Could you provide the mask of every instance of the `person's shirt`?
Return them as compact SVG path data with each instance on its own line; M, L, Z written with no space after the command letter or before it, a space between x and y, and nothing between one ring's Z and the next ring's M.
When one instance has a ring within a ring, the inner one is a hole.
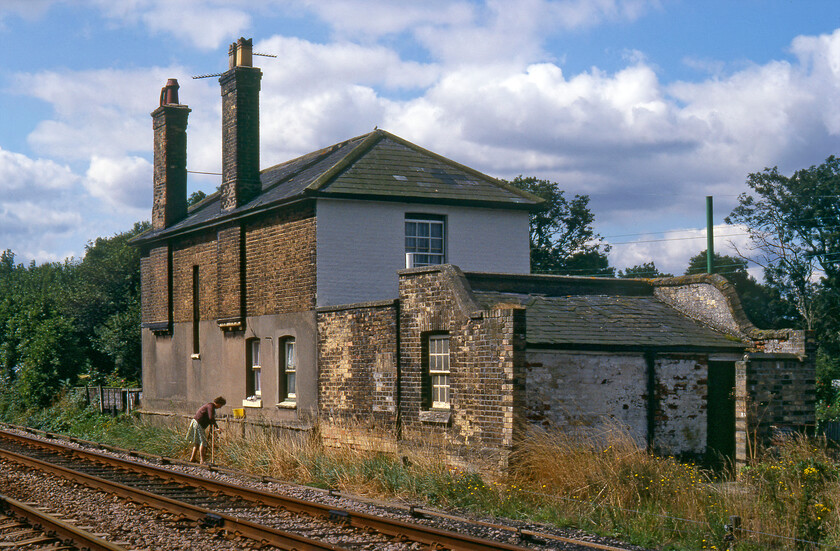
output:
M195 414L194 419L198 422L202 429L204 429L211 424L216 425L215 416L215 404L210 402L201 407Z

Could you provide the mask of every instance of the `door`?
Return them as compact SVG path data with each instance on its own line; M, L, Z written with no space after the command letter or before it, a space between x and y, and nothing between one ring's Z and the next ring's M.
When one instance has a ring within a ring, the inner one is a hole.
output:
M723 462L734 460L735 452L735 400L734 396L735 380L735 362L727 362L709 361L707 416L707 460L719 465Z

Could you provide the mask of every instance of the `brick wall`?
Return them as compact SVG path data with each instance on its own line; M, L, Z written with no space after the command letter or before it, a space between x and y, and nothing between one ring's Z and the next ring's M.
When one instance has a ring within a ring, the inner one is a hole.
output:
M235 318L244 316L242 300L242 260L243 230L238 224L230 227L219 229L217 235L217 277L216 286L219 291L217 316L222 319Z
M246 260L246 306L248 315L262 315L311 310L315 309L316 285L316 221L313 208L308 206L264 217L259 221L246 226L245 250Z
M141 322L146 323L160 323L169 321L169 307L168 303L169 287L168 246L164 245L141 251Z
M185 217L187 213L187 139L186 134L187 120L190 110L186 105L170 105L160 106L152 113L154 140L152 227L157 230L169 227Z
M371 429L394 433L397 420L397 307L393 301L331 309L320 309L317 314L318 340L318 380L320 417L323 431L333 426Z
M470 299L467 283L460 271L452 265L400 271L400 344L402 385L400 409L404 441L428 444L432 439L445 444L449 461L457 461L459 455L468 455L472 463L486 463L504 469L509 451L522 420L520 416L524 402L524 348L525 310L518 306L503 306L484 312ZM448 332L450 339L450 366L451 410L444 413L429 409L424 387L423 342L431 332Z
M201 320L216 319L218 310L217 265L217 255L216 236L214 232L188 238L182 238L173 248L173 314L174 322L179 323L191 322L193 318L193 266L199 266L199 315Z
M221 208L226 211L234 209L249 202L260 193L261 187L259 172L259 94L262 73L258 68L238 66L224 73L219 80L221 86L222 102L222 182L220 190Z
M751 359L747 364L744 383L748 397L745 404L747 415L747 423L752 433L762 439L772 438L775 427L805 431L815 425L815 367L813 362L801 362L795 359Z

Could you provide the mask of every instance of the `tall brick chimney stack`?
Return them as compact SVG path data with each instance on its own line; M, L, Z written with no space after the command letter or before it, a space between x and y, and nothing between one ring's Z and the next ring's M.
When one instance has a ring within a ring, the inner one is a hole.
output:
M178 103L178 83L176 79L169 79L166 85L161 91L160 106L152 112L154 139L154 152L152 225L153 229L163 229L171 226L184 218L187 213L187 148L186 130L189 108Z
M229 211L249 202L261 192L259 170L259 93L262 74L260 69L252 66L252 39L241 38L235 43L231 44L229 51L229 70L220 77L222 101L222 164L221 205L222 211Z

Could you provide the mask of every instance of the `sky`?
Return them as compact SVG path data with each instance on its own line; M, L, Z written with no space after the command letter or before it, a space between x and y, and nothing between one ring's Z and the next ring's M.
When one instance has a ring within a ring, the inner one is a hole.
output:
M254 38L254 51L278 57L254 57L263 72L261 98L261 163L264 168L379 128L495 177L533 176L554 181L569 195L588 194L596 230L611 245L610 263L619 269L653 260L661 271L682 274L690 257L705 249L706 196L714 197L715 251L732 255L731 243L746 245L743 228L724 225L750 174L776 165L786 175L840 153L840 3L835 0L423 0L0 0L0 239L0 250L11 249L20 263L81 259L89 241L129 230L136 221L150 219L152 191L152 111L168 78L178 78L181 102L191 107L188 131L188 170L220 173L221 132L219 79L191 77L226 71L228 45L239 37ZM190 173L189 191L213 192L221 177Z

